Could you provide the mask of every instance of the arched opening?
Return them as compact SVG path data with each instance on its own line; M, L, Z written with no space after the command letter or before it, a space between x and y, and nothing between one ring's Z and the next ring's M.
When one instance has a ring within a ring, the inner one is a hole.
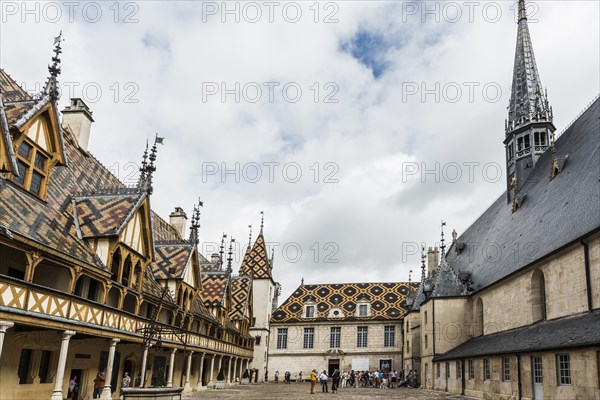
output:
M545 286L545 280L543 272L539 270L535 270L532 275L531 288L531 294L532 314L533 322L536 322L546 320L546 309Z
M101 282L86 275L81 275L78 279L75 286L74 294L92 301L98 301L102 298L103 290L103 286Z
M14 278L24 280L25 278L26 267L28 263L26 255L22 252L10 247L6 246L0 246L0 253L2 257L3 262L0 262L0 274L8 276Z
M111 263L111 271L112 273L111 278L114 282L118 280L118 274L121 262L121 256L120 249L117 249L113 254L112 260Z
M152 320L153 318L155 307L153 304L146 301L143 301L140 307L139 315L145 318Z
M135 370L136 365L134 361L132 359L128 359L124 361L123 366L123 376L127 373L131 379L130 386L139 386L139 378L136 373L136 368Z
M483 335L484 331L484 320L483 307L483 303L481 298L478 298L478 299L475 306L474 319L475 324L474 325L474 335L475 337Z
M130 275L132 266L131 257L127 256L124 263L122 275L121 282L124 286L128 286L130 281Z
M59 290L65 292L69 292L69 285L72 278L71 272L68 268L62 267L42 261L36 268L33 279L33 283Z
M107 305L111 307L118 308L121 295L121 293L120 289L116 287L112 287L109 291L107 296L106 303Z
M122 309L127 312L131 313L135 313L137 305L137 297L130 293L127 293L125 296Z

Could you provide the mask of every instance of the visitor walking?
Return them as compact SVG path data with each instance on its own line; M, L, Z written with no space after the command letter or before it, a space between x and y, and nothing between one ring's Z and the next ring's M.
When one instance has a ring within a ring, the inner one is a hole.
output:
M314 388L316 384L317 377L316 376L316 370L313 369L310 373L310 381L311 385L310 388L310 394L314 394Z

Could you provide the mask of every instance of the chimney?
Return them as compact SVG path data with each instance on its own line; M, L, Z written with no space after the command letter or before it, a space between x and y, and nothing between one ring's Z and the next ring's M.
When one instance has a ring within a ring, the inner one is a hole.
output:
M185 238L185 233L187 217L185 211L180 207L175 207L175 210L169 215L170 219L169 222L171 226L177 230L180 235L182 239Z
M212 253L211 258L211 263L214 264L220 264L220 257L219 253Z
M70 98L70 105L65 108L62 112L62 126L65 127L69 126L73 132L78 143L79 147L87 151L90 135L91 125L94 121L92 117L92 113L81 98Z
M436 271L439 264L439 253L437 247L435 248L429 247L427 254L428 277L428 278L432 278L434 275Z

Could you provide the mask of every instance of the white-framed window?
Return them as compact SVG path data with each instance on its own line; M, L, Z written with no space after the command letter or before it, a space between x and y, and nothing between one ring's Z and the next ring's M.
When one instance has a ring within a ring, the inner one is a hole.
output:
M558 384L562 386L563 385L572 385L571 375L570 362L570 358L569 354L558 354L556 357L557 366Z
M306 306L306 318L314 318L315 314L315 307L311 305L307 305L309 306Z
M394 347L395 345L395 326L385 326L384 329L384 347Z
M504 357L502 363L503 361L503 381L510 381L510 358L506 357Z
M366 348L368 345L368 327L364 326L361 326L357 327L357 347L360 348Z
M368 308L366 304L360 304L359 307L359 317L364 317L368 316Z
M277 335L277 349L287 349L288 329L289 328L278 328Z
M303 348L306 349L312 349L314 346L314 328L312 327L307 327L305 328L304 329L304 333Z
M357 308L356 306L355 316L360 317L369 317L371 316L370 303L367 297L365 296L361 296L357 302Z
M330 330L330 348L340 348L341 346L341 327L331 327Z
M483 374L484 380L489 380L491 379L489 359L484 359L483 362Z

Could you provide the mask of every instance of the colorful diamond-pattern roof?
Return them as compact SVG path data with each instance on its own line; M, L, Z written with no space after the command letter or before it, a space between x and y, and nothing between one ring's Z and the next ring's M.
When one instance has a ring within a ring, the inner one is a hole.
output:
M249 253L247 252L243 260L239 271L239 275L246 275L250 276L254 279L272 279L272 274L271 263L268 257L265 240L261 231Z
M157 243L155 246L155 261L151 263L151 268L155 277L158 279L167 279L180 278L184 271L190 257L194 250L192 245L183 243L179 244L169 244Z
M224 296L225 296L228 283L228 277L226 273L219 271L215 272L202 272L202 289L200 296L205 306L213 306L224 305Z
M120 229L132 214L142 195L138 194L135 195L105 195L77 198L74 199L76 215L79 227L83 237L101 237L117 235Z
M252 286L252 279L248 276L239 276L235 277L232 277L232 307L229 316L234 320L238 319L249 318L248 314L250 297Z
M298 322L303 320L302 315L305 302L311 301L316 303L316 317L310 320L328 320L329 311L334 308L342 309L343 317L335 317L330 320L394 320L400 318L407 313L405 298L419 285L415 283L399 282L397 283L357 283L301 285L294 292L271 316L271 322ZM355 317L357 302L364 298L370 303L371 315L367 317Z

